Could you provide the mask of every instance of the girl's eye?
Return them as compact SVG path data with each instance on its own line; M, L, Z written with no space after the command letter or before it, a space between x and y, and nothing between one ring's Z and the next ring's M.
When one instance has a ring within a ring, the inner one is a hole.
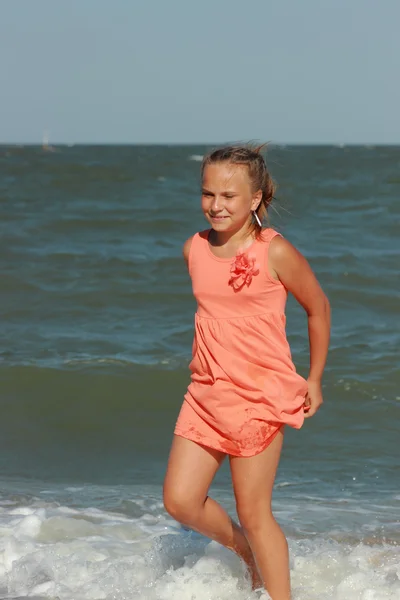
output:
M212 196L212 194L208 192L203 192L202 195L208 197Z

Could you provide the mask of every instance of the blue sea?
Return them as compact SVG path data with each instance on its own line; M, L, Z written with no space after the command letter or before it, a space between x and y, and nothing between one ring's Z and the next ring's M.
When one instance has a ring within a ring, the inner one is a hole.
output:
M0 265L1 269L0 320L0 598L21 598L78 600L255 600L241 562L229 551L179 526L163 511L161 490L173 428L187 386L195 306L180 250L186 238L206 225L200 210L200 162L208 146L56 146L52 152L35 146L0 146ZM324 406L299 432L288 428L274 494L274 511L289 540L294 600L400 600L399 344L400 340L399 280L400 147L271 146L266 159L279 187L269 220L308 258L332 304L332 342L324 383ZM288 304L288 336L297 370L306 376L309 362L306 314L291 297ZM235 516L235 510L228 469L223 465L210 491Z

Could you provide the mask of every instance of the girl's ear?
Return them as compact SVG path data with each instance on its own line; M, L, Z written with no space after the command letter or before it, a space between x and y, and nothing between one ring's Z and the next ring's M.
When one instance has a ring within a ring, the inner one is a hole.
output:
M252 211L257 210L262 200L262 194L263 196L262 190L258 190L253 196L251 208Z

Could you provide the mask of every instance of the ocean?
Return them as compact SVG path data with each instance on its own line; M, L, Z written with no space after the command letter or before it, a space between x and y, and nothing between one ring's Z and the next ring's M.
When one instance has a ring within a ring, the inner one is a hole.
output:
M162 509L162 482L175 422L188 381L195 306L181 254L182 243L194 232L207 227L200 210L200 159L209 148L201 146L56 146L52 153L39 147L0 146L0 285L0 598L58 598L62 600L254 600L241 563L231 552L176 524ZM289 540L294 600L391 600L400 599L399 460L399 277L400 147L270 146L267 161L278 186L276 206L270 210L271 225L280 231L308 258L330 300L332 309L332 339L325 379L323 408L298 431L286 429L284 448L274 493L274 511ZM306 313L290 297L287 310L287 332L297 370L306 376L308 365ZM211 491L234 516L234 504L227 465L221 467Z

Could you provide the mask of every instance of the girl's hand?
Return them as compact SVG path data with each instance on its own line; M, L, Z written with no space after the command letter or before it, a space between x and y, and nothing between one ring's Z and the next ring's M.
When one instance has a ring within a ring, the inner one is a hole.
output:
M309 418L313 416L318 410L323 403L322 388L320 381L312 380L308 379L308 391L305 399L304 406L305 418Z

